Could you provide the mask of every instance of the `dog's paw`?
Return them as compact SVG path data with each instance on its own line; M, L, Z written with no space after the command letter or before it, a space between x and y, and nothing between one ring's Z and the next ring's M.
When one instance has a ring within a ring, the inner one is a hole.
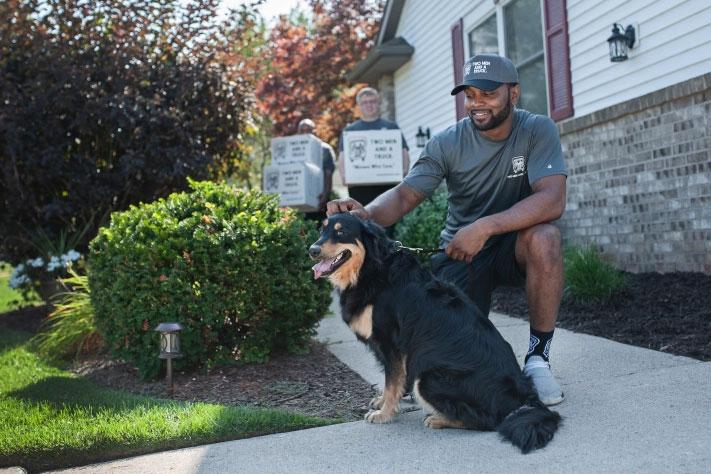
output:
M424 426L431 429L456 428L460 429L464 428L463 423L458 421L452 421L443 417L439 415L434 414L430 414L425 418L424 422Z
M395 415L386 413L381 410L370 410L365 416L365 421L371 423L376 423L381 424L388 423L392 421Z
M372 399L368 405L371 410L378 410L382 408L384 402L384 398L381 394L381 396L377 396Z
M446 426L443 419L435 415L428 415L424 421L424 426L431 429L442 429Z

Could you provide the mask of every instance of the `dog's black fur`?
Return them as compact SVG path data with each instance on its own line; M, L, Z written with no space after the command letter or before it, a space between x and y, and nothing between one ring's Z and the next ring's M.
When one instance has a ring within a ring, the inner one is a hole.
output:
M308 249L312 258L320 261L314 267L315 277L327 276L339 290L343 319L372 351L384 368L386 380L384 394L371 402L371 410L366 416L367 421L381 423L390 421L398 412L399 401L406 388L412 388L417 401L432 412L424 421L431 428L448 427L494 431L526 453L545 446L552 438L561 423L561 415L548 409L539 399L530 379L522 373L511 348L492 324L459 289L434 277L431 272L422 267L415 255L408 251L395 249L379 226L349 214L335 214L324 221L319 240Z

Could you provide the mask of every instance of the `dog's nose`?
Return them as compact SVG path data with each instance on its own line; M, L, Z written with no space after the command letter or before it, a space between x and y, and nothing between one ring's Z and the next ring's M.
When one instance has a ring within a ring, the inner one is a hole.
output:
M313 244L309 249L309 254L312 258L316 258L320 255L321 251L321 247L317 244Z

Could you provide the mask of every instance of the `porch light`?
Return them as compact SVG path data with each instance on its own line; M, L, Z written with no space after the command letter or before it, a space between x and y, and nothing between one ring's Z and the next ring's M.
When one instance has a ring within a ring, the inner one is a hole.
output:
M633 26L629 25L624 29L624 33L620 33L623 26L617 23L613 23L612 34L607 40L609 44L610 54L610 60L613 62L620 62L628 59L628 48L632 48L636 39L635 30Z
M422 126L418 126L418 131L416 135L416 143L417 147L421 148L425 146L426 142L430 139L430 129L426 127L426 131L423 131Z
M183 355L180 350L180 342L179 333L183 328L179 323L173 322L165 322L159 324L154 330L160 333L160 348L159 359L167 359L167 368L166 381L171 394L173 390L172 359L182 357Z

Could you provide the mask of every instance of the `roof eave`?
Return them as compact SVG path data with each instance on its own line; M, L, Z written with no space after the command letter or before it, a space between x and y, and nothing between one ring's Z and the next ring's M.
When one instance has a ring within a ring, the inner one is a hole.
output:
M393 73L403 65L408 62L414 52L414 48L402 38L395 38L374 48L366 58L359 62L351 72L346 77L351 82L359 82L374 83L383 75Z

